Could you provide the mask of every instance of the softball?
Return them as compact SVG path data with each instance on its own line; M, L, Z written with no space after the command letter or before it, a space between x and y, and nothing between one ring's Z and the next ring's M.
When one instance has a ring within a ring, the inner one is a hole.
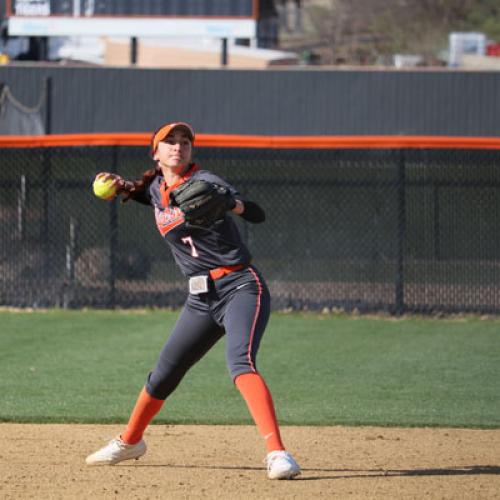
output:
M104 180L100 178L95 178L93 185L93 191L95 195L99 198L109 200L114 198L116 194L116 187L112 185L113 183L113 179Z

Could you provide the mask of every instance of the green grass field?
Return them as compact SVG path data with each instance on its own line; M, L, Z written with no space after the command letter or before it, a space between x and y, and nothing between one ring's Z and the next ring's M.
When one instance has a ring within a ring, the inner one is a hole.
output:
M280 423L299 425L451 426L456 427L500 428L500 319L461 318L439 319L414 317L401 319L309 314L282 314L274 313L261 345L258 366L272 390ZM179 313L168 311L54 311L44 312L0 312L0 421L33 422L126 422L136 397ZM223 339L187 376L165 405L155 421L161 423L237 424L250 422L244 402L229 378L224 359Z

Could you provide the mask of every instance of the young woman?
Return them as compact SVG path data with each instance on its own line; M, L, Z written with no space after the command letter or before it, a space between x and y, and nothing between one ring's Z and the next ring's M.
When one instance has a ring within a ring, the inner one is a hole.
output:
M86 458L88 465L112 465L122 461L141 457L146 451L143 433L166 399L176 388L186 373L221 337L225 336L226 360L232 379L243 397L267 448L267 470L269 479L290 479L300 474L300 468L282 443L271 394L264 380L256 368L256 356L270 313L270 297L268 289L260 273L251 263L251 255L242 240L233 217L227 214L210 227L202 227L185 220L184 213L170 202L170 193L184 182L200 179L226 187L229 192L228 210L252 223L259 223L265 220L264 211L259 205L241 196L236 189L215 174L201 169L191 161L195 134L190 124L179 122L164 125L153 134L150 151L157 164L156 168L146 172L141 181L127 181L118 175L102 172L96 176L113 180L119 195L153 206L158 230L170 248L177 264L184 275L189 278L190 291L176 324L160 354L156 367L149 375L123 432L101 449Z

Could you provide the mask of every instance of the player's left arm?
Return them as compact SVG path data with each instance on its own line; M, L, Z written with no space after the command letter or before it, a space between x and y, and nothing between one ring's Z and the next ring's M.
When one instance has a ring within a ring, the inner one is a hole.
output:
M265 213L262 207L255 202L247 199L232 185L225 179L211 172L204 171L204 178L208 181L226 187L229 191L236 203L235 207L231 210L235 215L239 215L248 222L257 223L261 223L265 221Z
M256 223L261 223L265 221L265 211L256 203L252 201L247 200L243 200L235 196L236 205L231 211L249 222Z

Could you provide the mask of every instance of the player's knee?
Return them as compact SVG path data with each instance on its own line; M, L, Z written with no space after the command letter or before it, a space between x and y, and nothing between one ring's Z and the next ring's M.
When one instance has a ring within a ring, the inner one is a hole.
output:
M247 362L243 363L230 365L228 367L229 374L233 383L235 382L237 377L244 374L251 373L255 373L256 371L255 367L251 365Z
M177 367L171 366L166 367L162 366L160 370L159 366L149 374L147 379L146 386L147 391L152 397L164 400L175 390L185 374L185 370L182 370Z

